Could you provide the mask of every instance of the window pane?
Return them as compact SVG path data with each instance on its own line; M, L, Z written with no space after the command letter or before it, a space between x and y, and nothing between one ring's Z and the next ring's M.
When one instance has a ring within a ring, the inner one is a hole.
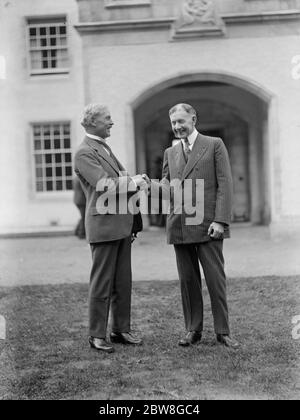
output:
M60 149L61 146L60 145L61 141L60 143L60 139L55 139L54 142L54 148L56 149Z
M35 159L36 164L42 164L43 162L43 156L41 155L37 155L36 154Z
M32 61L32 68L35 69L40 69L41 67L41 61L39 60L35 61Z
M36 150L40 150L41 148L41 141L39 140L35 140L34 145L34 149Z
M50 149L51 148L51 144L50 140L46 140L45 139L44 144L45 149Z
M55 35L56 33L56 27L50 27L50 35Z
M65 37L61 37L59 41L61 41L58 43L62 46L66 46L67 44L67 38Z
M57 51L57 59L61 60L65 60L67 57L67 53L66 49L60 49L55 51Z
M46 154L45 156L45 160L47 164L52 163L52 155L50 154Z
M34 136L37 137L35 136L40 136L41 134L41 127L39 126L34 126Z
M45 137L50 137L50 127L49 125L45 125L43 130L44 136Z
M73 188L72 182L73 184L72 180L67 180L66 182L66 186L67 190L72 190Z
M69 149L70 147L70 139L69 138L65 138L64 141L64 147L65 149Z
M62 162L62 158L61 154L56 153L55 156L55 163L61 163Z
M47 181L46 183L46 187L47 191L52 191L53 189L53 182L51 181Z
M65 162L71 162L71 153L66 153L65 156Z
M46 28L45 27L41 27L39 32L40 32L41 37L42 35L46 35Z
M30 48L33 48L38 47L38 44L36 39L30 39Z
M62 67L60 68L66 67L68 66L68 62L69 62L67 54L67 50L57 50L57 61L58 67Z
M36 28L30 28L29 31L30 36L36 36Z
M32 51L31 54L31 60L32 62L41 64L42 56L41 51Z
M54 136L60 136L60 127L59 125L55 125L54 124L53 129Z
M72 167L69 166L65 168L66 177L67 176L71 176L72 174Z
M68 124L64 124L63 127L63 131L65 135L68 134L70 134L70 125Z
M47 60L43 60L42 64L42 68L45 69L47 69L49 67L48 62Z
M36 184L36 191L39 192L43 191L43 182L39 181L37 181Z
M46 168L46 177L52 177L52 168Z
M64 26L60 26L59 30L60 34L66 34L66 27Z
M61 191L63 189L63 185L62 181L56 181L56 189L57 191Z
M42 47L46 47L47 45L47 38L41 38L40 40L40 44Z
M56 167L55 172L57 177L62 176L62 167Z
M55 154L55 162L57 163L61 163L61 154Z
M42 178L43 176L43 172L42 168L36 168L36 178Z
M32 69L36 70L41 68L41 64L42 63L38 62L34 61L36 62L32 62Z

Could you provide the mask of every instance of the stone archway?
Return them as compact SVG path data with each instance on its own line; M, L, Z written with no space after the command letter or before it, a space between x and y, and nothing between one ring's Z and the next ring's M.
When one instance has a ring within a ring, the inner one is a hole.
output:
M222 137L228 149L231 161L234 183L234 222L250 222L254 224L270 224L270 207L268 149L268 112L271 95L260 87L233 76L207 73L202 73L198 75L184 75L157 85L138 97L133 104L135 127L136 149L136 164L138 172L147 172L154 177L158 177L164 149L172 144L172 133L169 125L168 110L174 104L180 102L187 102L192 104L198 112L198 129L205 134L218 135Z

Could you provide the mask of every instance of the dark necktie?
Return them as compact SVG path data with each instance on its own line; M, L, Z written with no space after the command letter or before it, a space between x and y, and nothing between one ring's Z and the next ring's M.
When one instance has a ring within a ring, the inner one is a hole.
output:
M187 162L191 153L191 151L189 147L189 143L188 138L184 138L183 141L184 139L184 153L186 161Z

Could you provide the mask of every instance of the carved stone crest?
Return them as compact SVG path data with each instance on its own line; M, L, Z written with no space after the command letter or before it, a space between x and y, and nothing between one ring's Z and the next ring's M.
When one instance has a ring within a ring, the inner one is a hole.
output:
M215 4L213 0L183 0L179 16L174 25L174 38L184 38L194 36L223 35L225 32L225 25L221 17L218 15Z

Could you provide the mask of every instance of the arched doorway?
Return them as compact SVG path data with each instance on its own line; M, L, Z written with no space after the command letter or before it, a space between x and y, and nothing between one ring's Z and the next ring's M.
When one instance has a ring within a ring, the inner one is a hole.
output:
M134 112L136 147L136 164L138 172L146 172L153 178L160 178L162 159L164 150L172 144L173 136L168 117L168 110L177 102L187 102L194 106L198 115L197 129L204 134L222 137L229 153L232 170L234 186L233 222L250 222L254 224L268 224L270 220L269 192L269 183L266 142L268 141L268 107L271 96L253 84L248 86L246 82L232 76L224 75L201 74L181 76L171 81L166 81L164 85L157 86L138 98L133 105ZM156 218L150 218L150 224L156 224ZM160 224L162 219L157 219Z

